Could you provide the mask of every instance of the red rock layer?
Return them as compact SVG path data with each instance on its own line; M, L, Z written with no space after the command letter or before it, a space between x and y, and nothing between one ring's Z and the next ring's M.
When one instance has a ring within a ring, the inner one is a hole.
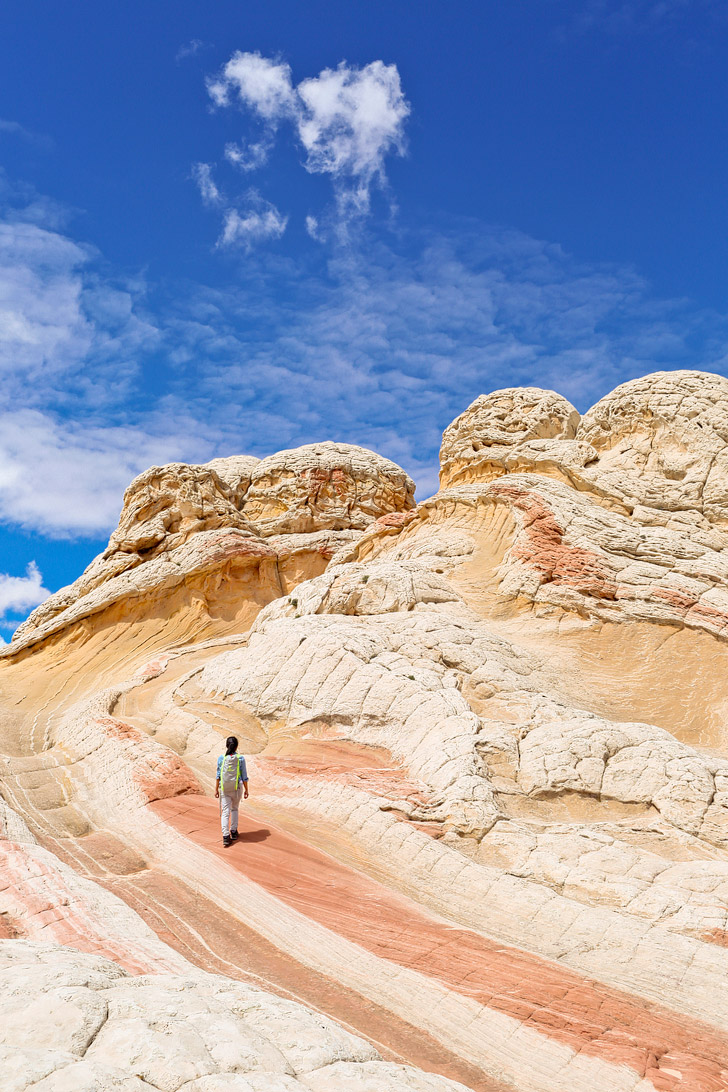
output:
M150 866L111 834L96 832L77 840L47 839L47 848L77 870L89 874L95 881L125 901L165 943L201 969L245 981L324 1013L374 1044L386 1059L412 1065L462 1083L475 1092L507 1092L504 1086L450 1052L427 1033L392 1015L389 1011L296 961L239 921L159 867ZM90 936L78 934L73 942L76 948L108 955Z
M492 494L504 497L523 514L524 535L520 536L512 550L511 557L525 562L537 570L545 582L568 585L583 593L604 599L616 599L617 585L598 554L593 551L569 545L564 542L564 533L547 504L536 494L525 492L513 486L499 483L491 487Z
M626 995L525 952L497 945L484 937L423 914L414 904L271 825L263 828L253 820L240 821L241 840L229 850L222 850L216 802L196 795L153 803L154 811L174 827L298 911L380 957L438 980L449 988L516 1019L575 1050L616 1065L626 1065L666 1092L724 1092L728 1079L728 1041L709 1027L650 1003ZM360 906L370 907L366 929L362 928Z

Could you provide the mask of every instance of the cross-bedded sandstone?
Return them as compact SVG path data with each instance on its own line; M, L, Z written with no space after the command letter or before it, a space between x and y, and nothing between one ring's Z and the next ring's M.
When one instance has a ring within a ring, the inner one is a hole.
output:
M725 510L728 380L678 371L633 380L581 417L561 395L531 388L483 395L446 430L442 445L442 490L416 507L405 471L363 449L327 442L257 461L241 455L200 467L155 467L132 484L109 548L76 583L35 612L0 659L0 849L7 880L0 888L0 935L39 937L110 955L133 972L175 968L184 957L242 974L241 953L228 954L213 925L214 913L260 940L265 981L275 986L276 967L348 1024L358 1011L368 1035L484 1092L513 1088L526 1092L718 1092L728 1085L728 1007L723 986L728 965L728 535ZM63 1035L38 1056L17 1048L12 1070L35 1089L152 1087L204 1092L445 1088L444 1079L377 1059L375 1046L288 1007L284 1038L323 1060L299 1070L272 1031L283 1010L265 1000L239 1023L237 985L144 976L101 987L109 1013L104 1023L67 1007ZM254 786L234 858L219 846L214 802L207 799L222 736L240 737ZM129 908L101 937L113 894L145 913L144 929Z

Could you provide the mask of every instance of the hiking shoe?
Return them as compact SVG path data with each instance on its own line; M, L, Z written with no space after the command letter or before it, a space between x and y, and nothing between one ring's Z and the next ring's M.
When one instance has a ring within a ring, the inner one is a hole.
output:
M227 848L231 846L232 842L232 837L226 834L223 838L223 847Z
M236 830L232 830L230 834L231 839L234 841L238 839L238 831Z

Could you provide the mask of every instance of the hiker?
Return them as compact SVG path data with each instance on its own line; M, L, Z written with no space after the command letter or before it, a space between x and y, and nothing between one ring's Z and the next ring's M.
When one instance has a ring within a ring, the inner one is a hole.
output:
M238 738L231 736L226 739L226 754L218 758L215 788L215 797L221 799L220 809L223 846L227 848L238 838L238 811L241 793L241 785L244 789L244 799L249 797L247 769L244 756L237 754Z

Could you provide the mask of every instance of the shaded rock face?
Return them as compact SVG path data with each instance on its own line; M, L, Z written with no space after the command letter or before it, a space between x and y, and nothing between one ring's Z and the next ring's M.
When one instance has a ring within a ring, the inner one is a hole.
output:
M376 519L388 513L406 511L414 507L414 483L400 467L368 450L352 445L325 442L278 453L261 461L253 470L250 487L241 509L264 536L286 533L302 533L325 529L363 529Z
M216 472L223 481L233 490L235 504L239 509L249 488L253 470L261 460L252 456L240 455L214 459L205 465Z
M445 431L440 492L413 508L411 484L402 470L362 449L323 443L256 462L239 456L204 467L156 467L132 483L110 546L74 585L37 610L0 659L0 939L0 1073L15 1092L165 1088L178 1092L444 1092L454 1079L478 1092L714 1092L728 1088L728 541L721 482L728 445L728 381L682 371L625 383L582 417L555 392L526 389L483 395ZM247 756L251 793L239 812L240 841L223 849L213 784L222 741L232 731Z

